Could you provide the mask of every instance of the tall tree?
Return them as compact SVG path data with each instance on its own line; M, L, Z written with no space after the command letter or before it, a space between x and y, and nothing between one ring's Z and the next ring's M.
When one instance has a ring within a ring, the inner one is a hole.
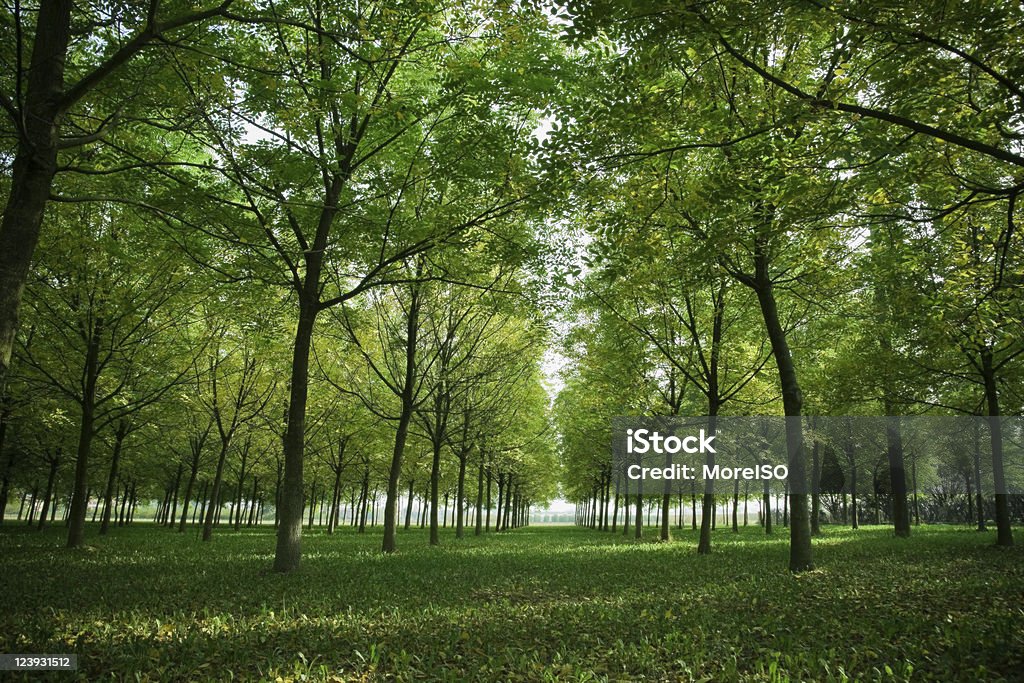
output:
M244 260L262 269L263 277L290 292L298 312L293 345L275 571L287 572L297 568L301 554L302 499L310 352L318 315L380 285L403 280L402 266L407 260L511 212L522 200L522 186L515 184L517 153L524 135L513 114L498 118L481 99L480 55L464 56L458 49L485 19L483 14L415 2L400 7L360 2L349 7L296 3L278 8L285 21L257 21L231 35L235 42L224 63L237 95L209 114L200 140L211 146L217 158L213 204L222 218L213 232L246 255ZM483 108L498 134L479 137L473 123L482 121ZM198 103L207 97L203 84L183 74ZM450 174L449 193L433 180L438 172ZM435 145L452 141L442 157Z
M19 308L57 173L59 152L93 143L114 126L141 91L152 86L151 69L141 69L126 75L133 84L122 90L108 87L113 80L125 77L129 66L143 56L158 55L174 45L189 31L227 13L231 0L198 9L169 8L158 0L131 7L77 4L67 0L40 0L3 6L3 59L6 66L0 88L0 105L7 115L5 130L15 139L10 185L0 223L0 387L5 383L17 329ZM88 34L90 40L77 40L81 34Z
M25 377L32 383L48 385L75 403L79 411L79 437L75 455L75 475L67 547L83 545L90 461L93 439L99 431L158 401L182 378L184 371L175 367L189 351L173 339L182 336L189 314L188 303L181 299L186 287L185 268L172 250L147 264L141 256L153 248L152 233L132 231L134 217L131 210L107 205L76 204L60 216L65 232L48 240L44 247L46 255L29 286L30 325L21 337L20 353L33 372Z

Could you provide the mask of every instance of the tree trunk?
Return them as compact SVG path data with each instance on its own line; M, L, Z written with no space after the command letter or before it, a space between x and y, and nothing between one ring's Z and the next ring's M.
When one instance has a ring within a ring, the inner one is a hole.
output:
M732 529L734 533L739 533L738 518L739 486L739 480L737 477L734 481L733 509L732 516Z
M665 481L665 490L661 498L660 523L660 541L667 542L671 540L670 524L671 494L671 481ZM667 464L671 465L671 455L667 455Z
M278 528L280 521L281 491L283 480L283 464L280 459L277 461L276 476L274 494L274 527ZM282 443L285 441L282 438Z
M138 501L137 492L137 483L133 479L131 486L131 492L129 498L130 503L126 525L132 523L134 520Z
M78 548L84 544L84 532L87 502L85 498L88 485L88 462L91 451L91 444L94 436L95 404L98 375L98 357L100 340L101 322L97 320L93 325L87 345L85 364L83 370L82 416L80 424L73 494L69 524L67 548Z
M450 493L446 491L444 499L444 505L441 528L446 528L448 524L448 520L449 502Z
M117 515L117 527L124 527L126 519L126 505L129 494L129 485L126 481L124 489L120 498L120 506Z
M758 238L755 248L756 272L754 286L778 370L786 420L786 438L789 469L789 482L796 482L798 491L803 490L806 480L803 449L803 437L801 419L802 395L785 332L780 320L772 283L769 277L767 247L762 238ZM789 503L792 509L793 522L790 527L790 550L789 567L792 572L800 572L813 569L810 527L806 493L789 494Z
M419 288L414 285L411 289L410 303L406 323L406 359L404 380L401 396L401 410L389 472L387 493L385 502L383 552L388 553L394 552L396 548L396 530L398 522L398 489L404 450L407 439L409 425L415 411L416 367L416 353L419 324ZM435 544L433 535L436 530L432 529L431 543Z
M820 445L819 440L815 437L812 447L811 499L811 512L810 519L812 536L820 535L820 473L821 469L820 464ZM812 419L812 429L817 428L817 415Z
M40 515L37 528L41 531L45 526L52 499L54 495L54 487L59 466L60 451L58 450L56 456L50 458L49 464L50 464L46 488L44 495L42 511ZM56 507L55 500L52 507Z
M643 509L642 511L643 499L642 494L639 490L635 496L635 512L634 527L635 525L634 537L638 539L642 538L643 520Z
M254 476L253 481L252 493L250 500L250 509L247 526L251 527L255 525L257 509L260 506L257 498L258 492L258 486L259 478Z
M15 455L14 449L10 449L4 464L2 474L0 478L0 525L2 525L6 508L8 503L10 492L10 484ZM0 457L5 452L4 445L8 422L10 413L10 409L5 405L0 415ZM2 379L0 379L0 391L2 391Z
M783 514L782 521L784 527L789 527L789 494L788 481L784 486L783 510Z
M475 528L474 535L479 536L483 534L483 507L484 485L484 453L480 452L480 460L478 468L477 489L476 503L475 508Z
M506 476L505 498L501 521L501 530L506 530L510 528L510 515L512 508L512 502L514 490L513 479L513 474L509 472Z
M857 470L858 469L854 460L854 455L852 442L848 442L847 447L847 455L851 468L851 506L850 510L851 516L851 525L852 529L859 529L859 515Z
M709 554L711 550L711 533L716 511L715 506L714 481L709 478L704 481L704 491L699 542L697 550L698 554ZM709 407L708 434L715 434L717 429L717 418L718 406L716 400L710 400ZM715 465L715 454L710 448L705 457L705 466L712 469ZM717 395L717 388L716 393L711 396Z
M617 528L618 517L620 504L621 482L620 477L617 472L615 479L615 491L612 516L611 531L614 534Z
M176 517L178 501L178 494L180 487L181 480L183 472L183 465L179 462L176 473L170 510L166 518L166 526L173 527Z
M971 474L968 470L963 472L966 488L966 503L965 522L969 524L971 523L973 501L972 482Z
M369 467L368 464L364 470L364 475L361 488L360 497L360 502L358 528L359 533L365 532L369 499Z
M487 481L486 498L486 504L487 506L485 524L485 531L490 533L490 524L492 504L492 472L490 468L487 468L486 477Z
M230 435L221 438L221 446L220 450L212 488L210 496L210 502L206 510L202 534L202 540L206 542L211 540L215 514L218 514L221 506L220 501L220 492L223 474L223 469L231 438Z
M496 511L495 531L501 531L502 526L504 503L504 499L507 494L505 476L504 472L499 471L498 476L498 493Z
M899 417L890 416L886 418L887 455L890 473L891 492L894 530L897 537L910 537L910 518L908 506L903 444Z
M43 216L56 172L59 131L63 115L61 98L63 94L66 57L70 36L71 0L42 0L39 6L19 138L12 167L10 191L0 224L0 387L5 387L18 323L18 313L33 254L38 242ZM78 492L76 475L77 501L73 499L71 528L67 547L79 547L82 543L85 515L82 498L84 490Z
M307 528L312 529L314 524L316 508L317 482L316 475L314 477L309 497L309 508L307 520Z
M746 527L748 526L748 514L749 492L749 480L744 482L744 501L743 522L743 526Z
M1004 470L1001 421L998 393L995 377L995 370L991 351L986 349L981 355L987 409L989 418L991 451L993 466L993 476L995 491L995 513L997 529L997 545L1005 547L1013 546L1013 540Z
M249 445L248 440L243 446L235 498L233 527L237 532L241 527L243 491L244 480L246 473L246 465L248 457Z
M977 530L982 532L987 531L983 502L981 474L981 464L980 423L976 420L972 420L973 444L973 470L975 485L975 503L977 522Z
M298 568L301 556L301 540L303 516L303 468L305 437L305 418L308 393L308 369L313 330L319 310L319 289L320 261L315 254L307 254L307 270L303 290L300 294L300 309L293 350L287 424L284 440L284 472L279 501L279 521L273 571L278 572L289 572Z
M442 442L435 435L432 446L432 457L430 483L430 511L429 516L430 538L430 545L439 545L439 521L438 516L440 463Z
M919 503L918 486L916 470L916 453L914 453L911 462L911 470L913 494L913 498L915 526L920 526L920 510Z
M29 510L27 520L28 525L31 526L35 520L35 514L38 492L38 483L35 483L32 488L28 510Z
M457 539L462 539L464 535L465 481L468 457L471 447L468 442L469 416L468 410L464 415L461 444L457 455L459 462L459 467L455 499L455 509L454 514Z
M104 509L99 534L104 535L108 532L110 521L111 505L118 473L119 463L124 440L127 434L127 427L123 421L118 424L115 434L115 439L109 473L106 487L104 495Z
M415 382L411 379L407 379L406 384L408 390L403 398L403 407L396 434L387 488L384 517L384 535L382 547L383 552L388 553L394 552L396 548L396 530L398 522L398 489L404 450L407 439L409 424L413 415L414 409L412 398L412 391Z
M697 530L697 491L696 484L690 479L690 530L693 531Z
M335 477L333 485L331 509L329 517L328 528L328 533L333 533L339 522L339 518L341 502L341 477L342 469L339 458L339 466L334 470Z
M207 493L208 487L208 481L204 480L202 486L199 497L197 500L198 505L194 508L192 516L192 524L196 526L197 520L197 517L200 523L204 518L204 514L208 503Z
M190 471L189 479L187 483L182 505L182 512L178 532L180 533L184 532L187 524L191 495L196 481L198 469L198 463L193 461Z
M505 530L510 528L509 521L513 522L511 528L515 528L514 524L515 520L514 513L518 506L520 495L520 487L518 483L513 484L515 474L510 475L509 486L511 494L506 496L506 511L504 525Z

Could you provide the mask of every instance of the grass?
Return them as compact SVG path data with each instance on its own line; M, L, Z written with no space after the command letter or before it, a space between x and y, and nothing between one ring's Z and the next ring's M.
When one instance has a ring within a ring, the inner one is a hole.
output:
M887 528L830 529L814 544L818 570L794 577L785 570L788 550L785 533L768 540L752 527L738 534L716 531L713 555L696 556L694 532L685 529L674 543L634 542L622 536L563 527L537 527L458 541L449 533L438 548L429 548L424 531L401 532L397 555L379 554L379 533L306 533L301 570L287 577L271 573L273 531L218 532L211 543L142 524L101 537L89 528L89 549L64 551L61 528L39 533L7 523L0 531L0 653L79 654L79 671L47 674L54 680L115 678L137 680L504 680L557 681L652 680L720 681L849 680L1023 680L1024 672L1024 551L992 547L993 536L951 527L916 528L909 540L896 540Z

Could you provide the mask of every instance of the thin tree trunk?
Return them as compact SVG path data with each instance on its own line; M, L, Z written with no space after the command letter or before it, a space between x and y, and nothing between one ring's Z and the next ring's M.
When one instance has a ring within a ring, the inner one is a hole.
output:
M219 454L210 496L210 502L206 510L202 533L202 540L205 542L211 540L215 514L219 514L221 506L220 501L220 492L223 474L223 469L231 438L230 435L221 438L221 446Z
M339 445L338 467L334 469L335 478L332 489L331 508L328 525L328 533L333 533L339 522L339 509L341 505L341 481L342 467L341 454L345 446L342 439Z
M487 481L486 498L486 503L487 507L485 523L485 531L490 533L490 526L492 503L492 473L490 468L487 468L486 477Z
M127 426L122 422L120 422L115 433L115 439L109 473L104 498L104 510L99 535L105 535L108 531L110 523L110 508L118 472L120 457L124 440L127 434Z
M746 527L748 526L748 512L749 490L749 480L745 480L744 485L744 501L743 522L743 526Z
M755 269L754 286L778 370L786 422L786 437L789 472L789 481L797 483L797 491L803 490L806 482L801 419L802 395L785 331L781 323L771 280L768 271L768 257L766 239L758 237L755 243ZM793 522L790 528L790 552L789 567L792 572L801 572L814 568L811 544L810 524L806 493L796 493L788 496L793 515Z
M250 509L247 526L252 527L255 523L255 518L258 506L258 501L257 497L258 493L258 486L259 478L254 476L253 481L252 493L250 500Z
M47 483L44 495L43 502L42 511L40 515L37 528L41 530L44 528L51 503L51 499L54 495L54 487L59 466L60 451L58 449L56 457L50 457ZM52 507L56 507L55 501Z
M820 464L820 441L815 437L812 447L811 499L811 510L810 519L812 536L820 535L820 473L821 469ZM812 429L817 429L817 415L812 420Z
M88 463L91 452L91 445L95 432L95 405L98 377L100 370L98 362L100 339L103 324L101 320L95 320L90 330L82 376L83 378L81 404L82 413L79 429L74 485L67 544L67 548L78 548L84 544L84 531L87 502L85 498L88 486Z
M0 525L3 525L4 517L10 494L10 485L15 456L15 449L10 449L4 463L2 474L0 478ZM5 405L0 413L0 456L6 452L4 446L7 429L10 413L10 409ZM0 377L0 387L3 387L3 381Z
M510 473L506 484L506 493L505 510L503 514L502 525L502 529L505 530L509 529L509 524L512 507L513 494L515 491L513 484L514 475Z
M702 509L701 528L697 553L702 554L709 554L711 550L711 532L714 525L716 516L714 486L714 481L707 477L705 484ZM715 434L717 427L717 415L718 407L716 402L711 401L709 407L708 434ZM709 449L705 456L705 465L708 469L715 467L715 453Z
M475 508L475 528L474 535L479 536L483 534L483 515L482 515L484 488L484 453L481 451L479 465L478 467L477 492Z
M246 473L246 465L248 457L249 444L247 441L243 447L242 452L235 498L233 526L234 530L239 530L241 525L242 512L243 490L244 481Z
M611 530L612 534L616 533L619 512L621 493L621 481L620 476L616 472L615 483L615 491L613 507Z
M465 481L468 453L463 453L459 459L459 471L457 483L455 507L456 506L455 514L456 538L460 539L464 537L464 510L465 488Z
M440 464L442 444L436 433L433 438L430 483L430 539L429 541L430 545L439 545L440 541L439 535L438 518L439 488Z
M739 486L739 479L735 479L734 482L733 510L732 515L732 529L734 533L739 533L738 518Z
M178 500L178 493L183 472L183 466L179 461L176 473L171 501L171 505L169 509L169 513L166 517L165 524L170 527L173 526L176 519Z
M126 505L129 494L129 485L126 481L120 499L120 506L117 515L117 526L122 528L125 524L126 518Z
M1004 470L1001 419L998 391L996 383L994 361L991 351L987 348L981 355L986 403L989 418L991 451L993 467L993 476L995 491L995 513L997 529L997 545L1005 547L1013 546L1013 540Z
M364 475L360 495L360 504L358 530L360 534L365 532L369 500L369 469L368 464L364 470Z
M198 463L194 460L191 466L189 479L186 485L182 506L182 512L178 532L181 533L185 531L188 518L190 500L197 477L198 469Z
M409 482L404 529L408 531L411 527L412 516L414 497L414 489L415 479L410 478Z
M498 492L496 512L495 531L501 531L503 505L505 492L505 477L504 472L499 471L498 476Z
M406 323L406 359L404 381L400 398L402 407L396 434L389 473L385 505L384 524L383 552L388 553L394 552L396 548L396 530L398 522L398 489L405 446L410 422L415 410L416 362L417 337L419 326L419 288L413 285Z
M638 491L635 496L635 514L634 527L635 525L634 537L638 539L642 538L643 520L643 509L642 511L643 501L642 490L639 489L639 486L642 482L638 482Z
M35 514L38 492L38 483L33 485L31 493L30 501L28 509L29 510L28 515L27 522L29 526L33 525L35 518Z

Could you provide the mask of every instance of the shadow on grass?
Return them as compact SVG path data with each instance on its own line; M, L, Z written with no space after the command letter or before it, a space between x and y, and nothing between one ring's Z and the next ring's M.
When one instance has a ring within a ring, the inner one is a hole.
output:
M871 677L889 667L896 679L923 671L943 680L1008 677L1023 669L1024 577L1020 551L996 552L987 535L948 529L923 529L907 540L892 538L890 529L830 530L815 543L819 570L795 578L785 571L789 540L783 533L767 540L757 529L717 531L712 556L695 555L696 533L684 529L673 543L638 542L602 532L550 527L458 540L447 534L441 547L429 547L423 531L401 533L399 554L380 555L378 534L306 534L302 568L290 576L270 573L273 530L240 534L221 532L212 543L154 528L119 529L109 537L91 537L95 550L71 552L55 547L56 531L40 534L4 530L0 535L5 589L0 597L0 647L3 651L78 652L89 678L111 671L127 676L138 670L162 679L295 676L297 671L318 677L381 673L412 677L494 680L525 671L532 678L574 678L581 672L662 679L764 677L772 666L796 678L824 679L842 672Z

